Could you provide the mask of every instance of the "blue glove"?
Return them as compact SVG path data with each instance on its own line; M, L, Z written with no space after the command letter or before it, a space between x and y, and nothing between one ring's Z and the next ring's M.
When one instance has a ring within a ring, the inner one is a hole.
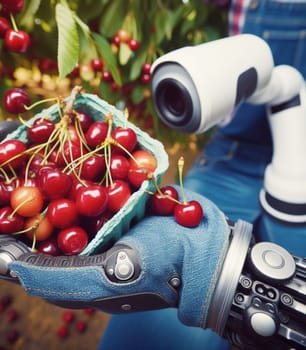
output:
M176 223L173 217L148 216L133 227L111 249L100 255L90 256L68 256L54 257L32 253L23 254L18 259L9 264L11 275L16 276L28 294L42 297L60 306L76 308L93 307L112 313L154 309L169 307L177 307L180 320L185 324L205 328L208 310L213 292L216 284L229 243L229 236L230 230L224 215L212 202L192 192L186 191L185 195L188 200L192 199L200 202L204 211L204 218L197 228L186 228Z

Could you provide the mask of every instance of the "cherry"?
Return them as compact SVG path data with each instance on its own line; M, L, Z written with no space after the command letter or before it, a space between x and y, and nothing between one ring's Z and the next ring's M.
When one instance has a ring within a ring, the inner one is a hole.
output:
M29 139L33 142L39 144L43 143L48 141L48 140L55 128L55 126L52 122L47 120L43 118L38 118L40 119L35 120L32 126L28 128L27 129L27 134Z
M9 330L7 334L6 339L9 342L7 343L13 344L17 341L20 336L19 332L17 330L11 329L13 330Z
M44 216L40 214L37 215L27 219L25 222L24 228L27 229L31 229L26 234L29 239L33 240L35 234L36 241L44 241L48 239L52 235L53 231L53 226L49 220L47 216Z
M110 172L112 179L127 179L127 177L130 165L129 161L125 156L118 154L113 154L110 161Z
M84 187L79 189L76 194L76 200L75 198L76 207L78 211L81 215L92 217L98 216L104 212L107 206L108 196L106 188L100 185L91 185L93 186Z
M133 151L137 143L137 136L134 130L133 129L119 126L112 130L111 135L112 139L116 141L115 142L120 144L122 146L121 147L114 145L113 146L113 150L120 153L124 153L125 151L124 150L131 152Z
M111 42L113 42L111 43L118 47L120 46L120 38L117 34L115 35L114 35Z
M13 181L7 182L1 181L0 184L0 204L1 206L5 206L10 204L10 200L12 191L15 189L18 184L18 181Z
M58 235L57 238L58 245L62 252L67 255L72 255L79 254L86 246L88 242L88 236L86 232L81 227L77 226L74 226L61 230Z
M68 325L64 325L60 326L57 330L57 332L56 332L58 337L62 339L67 337L69 334L69 330L67 326Z
M203 218L203 210L199 202L195 201L196 200L191 200L191 201L184 203L176 204L174 210L174 215L175 219L180 225L188 227L197 227Z
M146 73L145 73L141 75L141 82L144 84L149 84L151 79L151 75Z
M22 89L18 88L11 88L5 92L3 99L3 105L6 111L13 114L16 114L25 112L25 106L29 106L31 102L29 97L27 93Z
M13 29L8 29L5 34L5 43L9 50L16 53L25 53L28 49L30 45L31 41L30 37L28 33L22 30L17 31Z
M119 37L120 42L124 43L128 43L131 39L131 35L127 30L123 29L119 29L117 33L118 39Z
M142 72L145 74L150 74L152 65L149 63L144 63L142 66Z
M93 181L98 181L103 175L105 171L106 166L104 157L100 155L96 154L95 154L83 160L83 161L80 167L80 174L82 178L83 179Z
M75 314L74 312L69 310L70 311L64 311L62 314L62 319L64 322L64 323L68 324L73 322L75 318Z
M93 122L93 121L89 115L84 111L80 110L78 110L77 113L77 117L79 121L83 132L85 133Z
M24 0L1 0L1 3L4 9L8 11L10 13L15 13L13 14L19 13L23 10L24 6Z
M113 77L111 73L108 71L103 71L102 76L102 81L107 82L111 82L113 81Z
M112 218L113 214L112 212L106 209L101 215L93 217L81 217L80 220L82 228L90 235L88 236L95 236L98 231L102 228L104 224Z
M128 174L128 180L136 189L140 187L144 180L150 179L151 175L155 170L157 166L157 162L155 158L152 154L145 150L137 150L131 154L133 157L129 160L130 164L130 168Z
M72 187L72 181L73 183L72 177L58 169L46 168L46 167L41 169L39 173L39 184L41 189L43 193L47 198L51 200L66 197L69 193Z
M7 316L7 321L11 323L14 322L19 318L19 315L17 311L18 310L12 309L8 311Z
M76 224L78 220L78 214L75 202L69 199L63 198L55 199L50 202L47 209L47 216L52 225L57 228L66 228Z
M11 234L19 231L23 229L24 221L23 217L18 214L17 213L13 214L13 210L10 206L6 206L0 209L0 234Z
M129 48L133 51L137 51L138 47L139 49L140 43L138 40L134 39L130 39L128 42L128 44Z
M94 58L96 59L92 59L91 62L92 69L97 72L98 72L102 71L104 64L103 60L100 58Z
M10 24L10 22L4 17L0 17L0 38L4 38L5 36L6 31L11 27Z
M131 190L127 182L120 180L114 180L112 184L112 185L107 188L108 192L108 203L107 205L109 210L113 212L118 212L125 204L130 197L131 195Z
M13 209L20 215L26 217L31 217L37 214L42 210L44 203L43 195L41 191L38 187L24 186L19 186L12 191L10 202Z
M149 207L152 212L157 215L160 215L165 216L173 214L174 210L175 205L176 206L178 199L178 193L176 189L174 187L170 186L165 186L161 188L160 187L160 192L155 192L150 198L149 203Z
M87 324L86 322L82 320L78 320L75 326L76 331L80 333L81 333L85 332L87 328Z
M8 165L15 169L16 170L23 165L24 162L26 158L26 155L22 154L26 151L26 144L19 140L12 139L10 140L3 141L0 145L0 164L4 169L8 169Z
M38 243L37 247L37 251L40 253L50 255L52 256L56 256L60 255L60 251L57 244L57 241L55 237L50 237L52 238L47 239L44 241Z
M108 131L108 124L104 122L98 121L93 123L92 123L88 129L85 135L86 143L87 141L88 146L94 149L105 141Z

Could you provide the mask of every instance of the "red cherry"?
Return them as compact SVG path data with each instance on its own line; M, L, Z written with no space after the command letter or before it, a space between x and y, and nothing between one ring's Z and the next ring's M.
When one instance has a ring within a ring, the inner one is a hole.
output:
M29 97L27 93L23 90L19 88L11 88L5 92L3 99L3 105L6 111L13 114L17 114L25 112L25 106L29 106L31 102Z
M111 82L113 81L113 77L111 73L108 71L103 71L102 76L102 80L105 82Z
M108 194L108 203L107 205L109 210L113 212L118 212L125 204L130 197L131 195L131 190L127 182L120 180L114 180L112 185L107 188Z
M19 332L16 330L12 329L8 331L6 338L8 343L13 344L17 341L20 336Z
M120 38L117 34L115 35L114 35L111 42L113 43L111 44L113 44L118 47L119 47L120 43Z
M149 203L149 207L152 212L157 215L161 215L165 216L173 214L174 210L175 205L176 206L178 198L178 193L176 189L174 187L170 186L165 186L160 189L160 190L162 194L158 192L154 193L150 198ZM173 198L174 200L170 199Z
M124 149L131 153L134 149L137 143L137 136L134 130L133 129L119 126L114 129L113 129L111 133L111 137L118 143L122 146L121 147L114 145L113 146L113 150L119 153L124 153Z
M13 52L20 53L25 53L28 49L30 45L31 42L29 34L27 32L20 30L16 31L12 29L8 29L5 34L5 43L9 50Z
M10 22L4 17L0 17L0 38L4 38L5 36L6 31L11 27L10 24Z
M137 51L138 47L139 49L140 43L138 40L134 39L130 39L128 42L128 44L129 48L133 51Z
M24 0L1 0L1 3L4 9L10 13L14 13L14 14L18 13L22 11L24 7Z
M38 144L46 142L48 140L55 128L55 125L51 122L43 118L41 118L34 121L33 125L28 128L27 129L27 134L29 139L34 143L38 143Z
M188 227L197 227L203 218L203 210L199 202L192 200L186 203L177 204L174 209L174 215L175 219L180 225Z
M149 63L144 63L142 66L142 72L145 74L150 74L152 65Z
M13 210L11 207L7 206L0 209L0 234L11 234L22 230L24 225L24 221L23 217L18 214L17 213L13 214Z
M48 206L47 211L47 216L50 221L52 225L58 228L66 228L76 224L78 220L78 214L75 202L69 199L62 198L60 199L56 199L51 201Z
M9 165L16 170L21 166L22 166L26 158L26 155L22 154L26 151L26 144L19 140L11 139L12 140L7 140L1 143L0 146L0 164L3 168L7 169ZM9 160L12 159L11 161Z
M94 149L98 146L102 144L104 142L108 132L108 124L104 122L97 121L97 122L92 123L88 129L85 135L86 143L87 141L88 146Z
M100 58L94 58L96 59L92 59L91 62L92 69L97 72L98 72L102 71L104 64L103 60Z
M73 322L75 318L75 314L74 312L69 310L70 311L64 311L62 314L62 320L67 324L71 323Z
M118 154L113 154L110 161L110 172L112 179L126 179L127 177L130 165L129 161L125 156Z
M97 216L103 213L107 207L108 197L107 191L104 186L98 185L91 185L93 186L84 187L79 189L76 194L76 207L78 211L81 215L93 217Z
M62 252L67 255L72 255L79 254L86 246L88 242L88 236L86 232L81 227L77 226L74 226L61 230L58 235L57 238L58 245Z
M7 182L1 181L0 184L0 206L4 206L9 205L10 201L11 194L14 189L18 186L18 181L13 181Z
M68 325L64 325L60 326L57 330L57 332L56 332L58 337L62 339L67 337L69 334L69 330L67 326Z
M80 124L83 132L86 133L86 132L90 126L93 122L93 121L89 115L85 111L79 110L77 112L77 117Z
M83 179L91 181L97 181L101 179L105 171L106 166L104 157L100 155L96 154L94 154L84 160L81 165L81 170L80 174L82 178Z
M38 252L44 254L50 255L52 256L56 256L60 255L60 251L57 244L57 241L55 237L52 237L44 241L38 243L37 248Z
M141 78L141 82L144 84L149 84L151 79L151 75L146 73L145 73L143 74L142 74Z
M75 326L76 331L80 333L82 333L86 331L87 327L87 323L85 321L81 320L77 321L77 322Z
M69 193L71 189L73 180L72 181L72 177L64 173L58 169L42 168L43 170L39 172L39 184L44 194L47 198L51 200L66 197Z
M112 218L113 214L113 213L106 209L101 215L93 217L88 217L88 216L80 218L81 225L82 227L89 235L90 236L94 237L98 231L102 228L104 224Z
M18 319L19 315L17 311L18 310L12 309L8 311L7 316L7 321L11 323L16 321Z

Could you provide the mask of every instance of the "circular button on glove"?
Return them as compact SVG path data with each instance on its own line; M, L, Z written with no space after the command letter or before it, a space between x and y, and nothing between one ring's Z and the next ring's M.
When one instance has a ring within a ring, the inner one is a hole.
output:
M273 243L269 242L262 242L255 245L252 249L250 255L250 261L254 272L258 276L270 281L281 282L288 280L294 276L296 268L295 262L293 258L288 251L281 247Z

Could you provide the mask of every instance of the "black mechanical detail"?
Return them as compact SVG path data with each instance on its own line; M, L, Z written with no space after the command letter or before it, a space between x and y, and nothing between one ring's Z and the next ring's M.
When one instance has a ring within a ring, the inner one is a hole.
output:
M250 250L237 287L224 334L235 346L241 349L254 350L275 349L279 350L306 349L306 307L305 303L306 297L306 260L298 257L293 257L284 249L274 244L266 242L254 245Z

